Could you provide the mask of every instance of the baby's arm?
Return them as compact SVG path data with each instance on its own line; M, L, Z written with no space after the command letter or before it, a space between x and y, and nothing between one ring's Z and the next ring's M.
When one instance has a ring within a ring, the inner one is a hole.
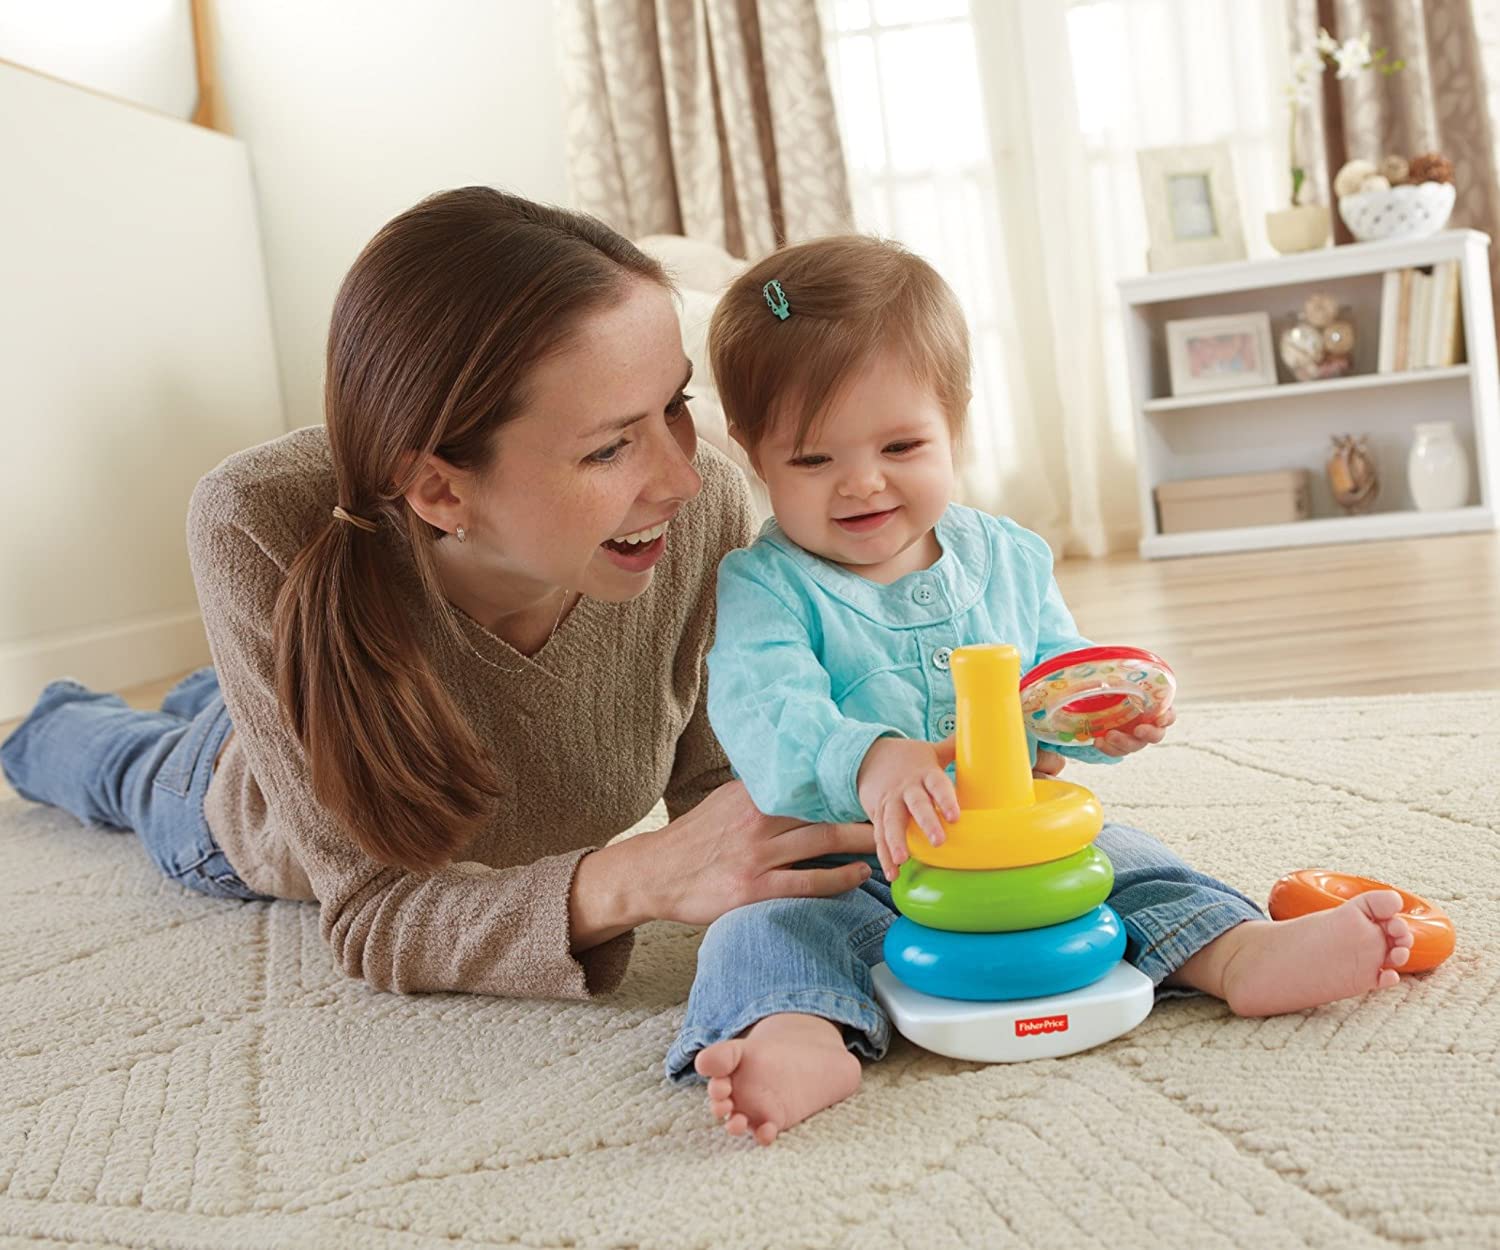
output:
M1113 730L1095 739L1091 745L1084 747L1057 746L1050 749L1081 760L1108 763L1162 741L1166 730L1175 720L1175 713L1169 707L1152 722L1143 722L1127 730ZM1048 573L1048 592L1043 601L1042 621L1043 631L1039 638L1037 663L1063 652L1093 645L1078 634L1055 579Z
M871 744L888 736L901 737L895 727L845 718L832 698L830 677L815 654L811 615L790 590L763 575L761 552L753 548L731 553L719 567L716 638L708 658L709 678L708 713L714 732L758 808L765 814L790 816L809 821L858 822L866 819L856 779Z
M1034 664L1039 664L1057 655L1096 645L1079 633L1054 575L1051 550L1040 537L1012 523L1006 523L1031 558L1039 596L1038 635ZM1085 746L1060 745L1048 748L1066 757L1092 763L1110 763L1163 739L1165 729L1173 722L1174 714L1169 709L1153 724L1140 724L1129 732L1113 731Z

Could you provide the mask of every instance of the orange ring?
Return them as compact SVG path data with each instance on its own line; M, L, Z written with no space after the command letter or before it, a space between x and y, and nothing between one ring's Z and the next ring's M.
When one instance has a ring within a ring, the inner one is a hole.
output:
M1454 949L1456 936L1453 923L1445 912L1422 898L1390 884L1354 875L1317 870L1302 870L1281 877L1272 888L1269 899L1269 910L1273 920L1285 920L1332 908L1364 892L1382 889L1395 890L1402 898L1401 915L1411 927L1415 940L1407 963L1398 970L1404 974L1430 970L1446 960Z

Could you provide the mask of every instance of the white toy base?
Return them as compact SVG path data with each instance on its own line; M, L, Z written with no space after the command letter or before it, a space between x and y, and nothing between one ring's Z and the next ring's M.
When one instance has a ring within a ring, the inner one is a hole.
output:
M872 970L875 994L899 1032L913 1043L933 1052L955 1058L981 1062L1013 1062L1062 1056L1084 1051L1126 1033L1146 1018L1155 1002L1151 979L1123 960L1107 976L1084 988L1059 995L995 1002L976 1002L941 998L916 991L898 980L883 961Z

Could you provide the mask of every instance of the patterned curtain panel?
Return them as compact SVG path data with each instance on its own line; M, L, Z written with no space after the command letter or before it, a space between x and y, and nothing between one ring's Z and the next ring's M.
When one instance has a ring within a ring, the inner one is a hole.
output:
M824 58L815 0L562 0L562 40L568 96L567 139L575 206L605 220L626 235L681 234L715 243L739 257L757 258L785 242L850 230L851 212L842 148Z
M1490 251L1492 286L1500 296L1500 183L1497 179L1497 126L1489 105L1497 96L1488 76L1497 70L1485 42L1496 34L1483 28L1492 5L1466 0L1292 0L1288 7L1292 56L1314 46L1321 25L1340 41L1371 33L1371 48L1387 48L1389 59L1403 59L1406 67L1388 77L1368 71L1336 83L1329 69L1319 107L1305 109L1301 146L1324 203L1335 204L1329 189L1333 175L1346 160L1439 151L1453 162L1457 196L1450 226L1481 229L1495 240ZM1334 209L1337 242L1352 240Z

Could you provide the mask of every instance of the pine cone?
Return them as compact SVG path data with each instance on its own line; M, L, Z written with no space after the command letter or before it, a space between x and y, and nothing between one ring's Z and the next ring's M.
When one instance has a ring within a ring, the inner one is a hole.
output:
M1430 152L1413 157L1410 163L1409 176L1411 182L1418 183L1428 181L1444 183L1452 183L1454 179L1453 163L1439 152Z

